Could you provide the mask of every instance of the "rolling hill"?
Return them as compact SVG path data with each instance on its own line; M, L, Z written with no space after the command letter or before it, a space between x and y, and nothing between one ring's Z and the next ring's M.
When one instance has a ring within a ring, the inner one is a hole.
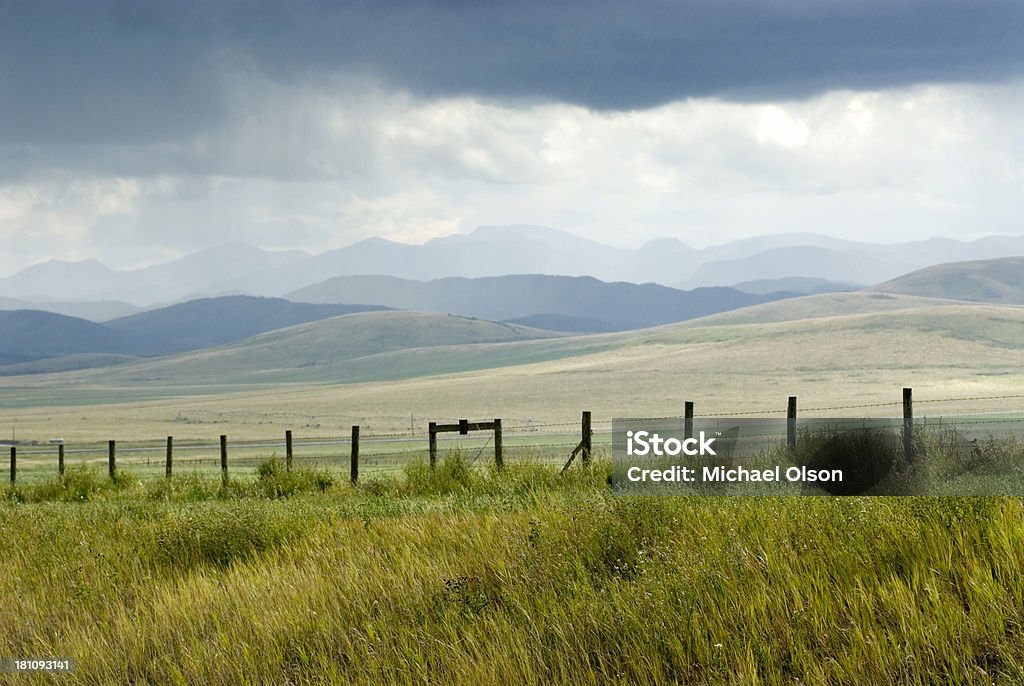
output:
M345 315L280 329L218 347L124 365L98 373L79 372L78 382L99 381L120 384L186 385L344 382L385 378L400 378L546 359L564 350L575 351L578 346L556 344L555 349L502 349L503 343L552 340L569 341L549 332L462 316L409 312L370 312Z
M960 304L949 300L883 293L859 291L830 293L787 299L708 316L686 323L695 326L707 326L761 324L815 320L821 321L832 318L856 315L888 314L906 311Z
M87 353L111 353L119 355L146 355L161 352L162 346L158 340L136 332L120 332L84 319L35 310L0 311L0 365L7 365L32 362L42 359Z
M873 291L968 301L1020 305L1024 304L1024 257L1016 257L947 263L921 269L873 287Z
M684 320L782 298L789 294L754 295L729 288L703 288L685 292L654 284L608 283L589 277L533 275L515 275L472 279L454 277L425 282L382 276L340 276L288 294L288 299L318 303L343 302L374 302L406 310L448 312L500 321L514 321L533 326L571 332L602 332L638 329Z
M108 321L104 326L117 331L141 335L160 340L163 344L163 352L177 352L204 348L239 340L272 330L346 314L387 309L379 306L363 305L298 303L278 298L265 298L249 296L225 296L193 300Z
M138 357L149 357L213 346L296 324L357 312L381 310L386 308L361 305L318 305L247 296L227 296L222 298L201 299L141 313L99 324L83 319L35 310L0 311L0 374L10 375L47 372L122 364Z
M642 331L543 338L544 333L468 318L401 312L354 314L277 331L217 348L98 370L0 378L0 407L19 408L19 427L38 416L41 428L57 421L66 435L90 435L110 417L131 417L133 435L165 436L170 422L183 407L219 416L217 426L196 431L276 435L298 416L337 417L331 435L361 416L375 432L408 429L409 414L435 419L465 416L524 418L574 425L582 408L601 418L679 414L683 400L697 400L699 412L721 413L757 410L784 412L787 395L799 395L801 410L826 407L831 416L891 416L899 411L901 386L913 386L920 399L1024 393L1024 308L852 292L789 300ZM57 407L102 403L120 403L123 409L61 410ZM969 406L1000 411L1019 407L1019 400ZM939 415L959 406L927 404L920 411Z

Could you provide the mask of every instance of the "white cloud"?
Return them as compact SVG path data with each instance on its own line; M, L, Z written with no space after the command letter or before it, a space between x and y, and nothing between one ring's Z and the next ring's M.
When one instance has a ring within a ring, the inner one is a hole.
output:
M641 111L599 112L565 104L503 104L464 97L429 101L382 89L365 81L332 80L288 86L252 77L234 81L228 96L233 114L226 127L171 144L97 149L68 159L42 149L33 175L0 188L0 270L9 271L33 256L81 254L109 260L116 243L123 264L236 239L270 247L321 250L375 235L416 242L480 224L529 223L556 226L618 245L635 245L655 236L674 236L694 244L710 244L767 232L806 231L883 241L1021 231L1024 143L1016 120L1024 101L1021 84L928 86L877 92L834 91L803 101L748 104L696 98Z

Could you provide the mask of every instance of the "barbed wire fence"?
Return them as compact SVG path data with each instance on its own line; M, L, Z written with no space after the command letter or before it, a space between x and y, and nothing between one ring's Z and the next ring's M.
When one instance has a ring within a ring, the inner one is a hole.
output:
M399 473L410 463L429 460L428 422L411 415L310 415L294 412L255 413L201 410L178 413L175 421L206 424L227 423L232 416L255 421L296 419L296 424L305 428L328 422L335 427L340 419L393 426L396 420L409 420L409 431L361 431L354 451L352 435L317 435L304 438L298 430L294 439L238 438L226 436L224 447L215 435L209 440L191 440L174 444L172 438L76 444L0 441L10 451L5 464L11 481L49 479L67 467L86 466L121 470L140 480L186 473L215 474L230 469L232 478L254 476L259 465L276 457L295 466L356 473L352 466L353 452L357 453L359 474ZM501 449L505 462L528 460L561 465L584 448L584 459L610 454L612 417L593 419L585 411L583 421L535 421L529 418L503 419ZM667 414L655 417L629 417L629 421L681 420L685 422L716 417L795 418L795 397L791 396L789 406L694 412L694 403L687 402L683 414ZM440 457L459 452L477 467L488 463L486 455L494 440L493 435L436 435ZM1020 425L1024 434L1024 404L1020 410L1003 410L954 415L958 426L1007 431ZM801 418L816 413L903 407L905 419L908 410L906 395L902 401L821 405L800 408ZM937 406L973 402L1024 400L1024 394L980 395L914 399L913 405ZM933 421L941 421L945 415L937 415ZM193 422L201 414L205 420Z

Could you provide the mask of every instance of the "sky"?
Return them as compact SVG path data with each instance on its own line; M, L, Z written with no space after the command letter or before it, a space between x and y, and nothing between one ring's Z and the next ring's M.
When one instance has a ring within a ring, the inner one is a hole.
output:
M374 236L415 243L485 225L536 223L624 248L658 237L671 237L699 247L757 235L806 231L877 242L1024 233L1024 40L1024 4L1014 0L850 0L846 2L667 0L484 3L465 1L272 2L145 0L78 2L0 0L0 276L45 259L97 259L116 268L137 267L228 242L318 252Z

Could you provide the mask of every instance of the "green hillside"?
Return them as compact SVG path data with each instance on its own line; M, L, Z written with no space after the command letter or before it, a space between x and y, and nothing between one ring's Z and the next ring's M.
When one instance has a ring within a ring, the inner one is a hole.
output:
M554 337L552 333L524 327L452 315L404 312L373 312L341 316L277 330L222 346L93 372L81 372L75 379L81 383L96 381L115 384L192 385L290 383L335 383L374 379L391 379L549 359L563 349L575 354L576 348L556 343L555 348L523 346L512 348L501 347L510 342L542 341Z
M244 296L221 296L223 297L197 299L104 322L107 328L131 334L142 335L162 342L164 352L180 352L210 347L236 341L281 328L353 313L384 310L388 308L370 305L296 303L279 298Z
M1024 257L1016 256L994 259L948 263L921 269L873 287L873 291L969 301L1018 305L1024 304Z
M81 353L0 366L0 376L11 376L35 374L42 374L112 366L138 360L138 356L112 353Z
M716 398L716 402L744 407L794 392L825 397L831 401L887 397L887 387L928 384L942 394L981 395L994 391L1015 392L1024 359L1024 308L848 293L796 300L727 315L632 332L561 337L522 327L447 315L395 312L350 315L273 332L218 348L95 370L0 378L0 406L9 408L127 402L208 394L206 403L251 408L280 407L285 401L281 384L288 384L288 402L303 407L325 403L321 412L337 412L340 404L353 408L375 407L380 414L403 413L411 406L442 415L469 406L524 416L560 415L569 408L590 407L609 416L661 412L678 404L680 396ZM241 401L231 391L264 391L260 397ZM792 320L769 321L788 315Z
M0 311L0 366L28 363L49 358L96 353L104 353L118 355L147 355L161 352L162 344L159 340L140 332L120 332L84 319L36 310L16 310L12 311Z
M947 300L925 297L861 291L853 292L829 293L782 300L708 316L688 322L684 325L695 326L749 324L761 324L856 315L889 313L958 304Z

